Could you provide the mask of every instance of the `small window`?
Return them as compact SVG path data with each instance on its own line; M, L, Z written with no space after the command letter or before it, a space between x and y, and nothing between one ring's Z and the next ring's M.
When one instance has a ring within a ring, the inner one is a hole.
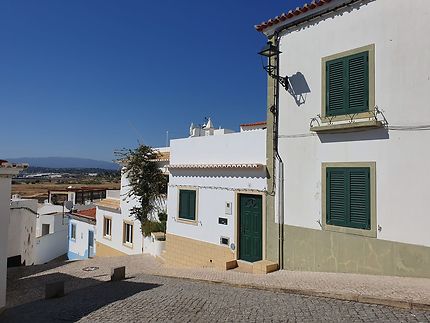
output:
M325 112L326 116L350 115L362 112L369 111L369 52L365 51L360 53L331 60L325 62L326 76L326 103Z
M124 223L123 230L123 243L128 244L132 244L133 242L133 224L128 223Z
M50 224L42 224L42 236L48 235L50 232Z
M71 233L70 235L72 240L76 240L76 224L72 224L71 227Z
M104 237L108 237L109 238L111 237L112 221L110 218L106 218L105 216L104 221Z
M366 167L353 167L349 168L333 167L327 167L326 172L327 179L326 184L326 224L367 230L371 230L370 215L370 169Z
M196 220L196 191L194 190L180 190L179 193L179 213L178 215L179 219L189 220L194 221Z

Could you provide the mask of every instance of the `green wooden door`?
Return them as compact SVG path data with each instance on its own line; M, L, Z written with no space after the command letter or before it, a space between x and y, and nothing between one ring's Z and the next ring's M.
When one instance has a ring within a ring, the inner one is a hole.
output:
M256 195L240 194L239 224L240 232L239 254L239 258L246 261L253 262L260 260L262 260L262 195Z

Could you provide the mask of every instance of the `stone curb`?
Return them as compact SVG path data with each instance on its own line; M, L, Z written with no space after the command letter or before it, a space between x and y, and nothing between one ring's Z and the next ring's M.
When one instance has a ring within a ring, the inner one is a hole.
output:
M178 276L166 274L154 273L154 276L175 278L216 284L224 284L240 288L250 288L259 290L263 290L275 292L279 292L305 296L321 297L345 301L349 301L369 304L380 305L404 309L430 311L430 303L422 303L410 300L379 297L354 293L343 293L325 292L309 289L300 289L276 287L271 287L259 285L234 283L220 280L208 280L200 278L194 278Z

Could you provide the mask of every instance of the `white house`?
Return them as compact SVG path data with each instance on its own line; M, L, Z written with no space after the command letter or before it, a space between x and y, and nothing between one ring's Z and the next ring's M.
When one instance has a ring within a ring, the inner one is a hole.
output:
M272 240L268 245L267 258L280 263L281 267L292 270L329 271L406 276L430 277L430 256L429 177L430 152L427 148L430 139L430 113L430 38L428 34L428 18L430 14L430 2L426 0L401 1L397 0L319 0L255 26L257 30L265 34L280 54L271 57L272 75L268 83L268 109L268 128L268 143L277 142L277 146L268 148L269 174L274 175L278 200L272 200L268 207L267 238ZM275 81L277 76L288 77L286 89ZM277 125L272 110L279 115ZM274 240L281 236L281 245Z
M186 266L210 266L228 269L241 265L245 266L246 262L255 263L261 265L249 268L254 271L265 271L260 261L265 259L265 209L267 185L266 180L266 136L265 123L241 126L242 131L237 133L226 129L215 129L210 121L200 130L191 125L189 138L170 140L170 153L168 201L168 215L166 244L166 258L169 263Z
M69 238L68 251L67 255L69 260L80 260L94 257L96 254L95 238L96 226L96 208L91 208L69 213Z
M40 204L34 199L22 199L15 196L11 202L10 222L8 232L8 266L31 265L43 264L63 255L67 254L68 240L68 219L65 215L66 210L62 206L54 205L48 203Z
M10 209L11 187L11 180L12 176L16 175L23 169L27 167L27 165L20 165L10 164L3 160L0 160L0 313L3 311L6 304L7 260L8 246L8 231L10 219Z

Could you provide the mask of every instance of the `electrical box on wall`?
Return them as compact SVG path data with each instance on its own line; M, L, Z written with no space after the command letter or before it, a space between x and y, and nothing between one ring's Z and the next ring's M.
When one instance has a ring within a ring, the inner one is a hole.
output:
M225 205L225 214L230 215L232 214L232 202L226 202Z
M222 218L220 217L218 221L219 224L226 225L228 224L228 222L227 218Z
M229 246L227 245L229 245L229 238L225 237L220 237L220 244L225 245Z

